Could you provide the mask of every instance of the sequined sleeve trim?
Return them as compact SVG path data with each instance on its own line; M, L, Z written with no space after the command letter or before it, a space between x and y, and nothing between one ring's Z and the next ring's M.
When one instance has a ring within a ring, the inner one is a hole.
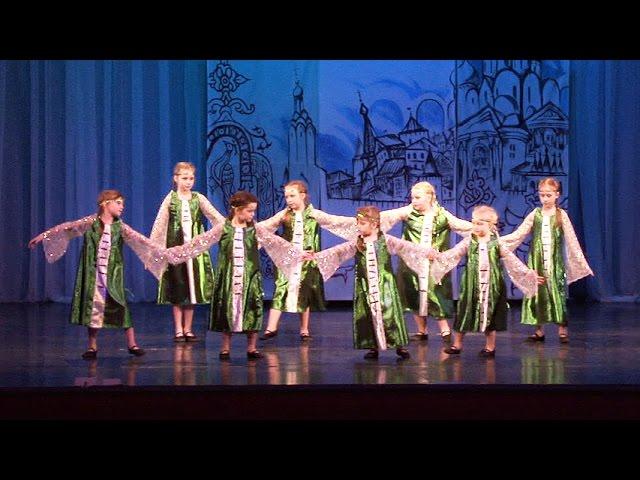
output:
M565 211L562 211L561 218L564 238L565 260L565 267L567 278L567 284L570 284L586 276L594 274L587 261L580 246L571 222Z
M465 237L470 235L472 231L473 225L471 222L461 219L455 216L446 210L447 209L442 208L442 211L446 217L449 225L450 229L459 235Z
M536 210L534 210L526 217L518 228L511 233L500 237L500 244L512 251L516 250L518 247L524 240L531 231L533 226Z
M508 248L502 244L502 240L500 240L500 253L503 264L508 275L515 286L522 291L527 298L530 298L536 295L538 287L537 280L538 275L536 271L529 268L513 253Z
M342 263L354 256L356 252L356 241L352 240L321 251L316 253L316 261L320 272L324 280L327 281L332 276Z
M316 219L316 220L321 227L329 231L335 235L347 240L352 240L356 238L358 234L357 226L355 217L350 217L328 214L320 210L315 209L310 211L309 215Z
M430 269L431 275L435 282L439 284L444 276L451 270L456 267L462 258L467 253L471 239L471 235L462 240L452 248L442 252L438 253L436 257L432 262Z
M199 205L202 212L210 221L212 226L214 226L217 224L224 223L226 219L211 203L206 196L198 193Z
M48 230L43 233L43 239L42 243L46 258L49 263L53 263L62 257L67 251L69 241L73 238L83 235L91 226L97 217L94 215L90 215L77 220L63 223Z
M166 247L166 241L169 218L169 208L171 201L171 191L163 201L159 209L155 220L151 230L150 237L151 240L158 245Z
M302 258L303 252L301 248L270 232L269 229L260 224L256 224L256 235L259 242L276 266L290 281L293 281L293 276L297 266L303 262Z
M400 208L383 211L380 214L380 228L382 232L387 232L393 228L398 221L404 221L408 216L411 212L413 206L409 205Z

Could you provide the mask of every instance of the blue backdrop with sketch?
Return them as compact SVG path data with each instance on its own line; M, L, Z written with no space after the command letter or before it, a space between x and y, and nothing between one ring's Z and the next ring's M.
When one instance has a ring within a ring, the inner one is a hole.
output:
M537 180L551 175L563 183L561 204L566 209L568 193L569 61L508 60L364 61L208 61L207 194L219 211L226 212L227 198L240 188L254 192L259 198L258 220L265 219L284 208L283 186L288 180L301 179L307 181L313 205L329 213L353 216L358 206L373 204L384 210L408 204L411 186L420 180L434 184L440 204L462 219L470 219L472 206L490 204L500 213L500 234L510 233L537 204ZM327 300L348 300L352 298L353 263L345 263L325 285ZM266 298L272 298L274 272L272 263L263 256ZM322 234L323 249L343 241L327 232ZM522 259L529 245L523 244L518 251ZM510 297L520 298L519 292L510 286ZM400 236L401 226L397 225L390 233ZM453 235L452 246L460 239ZM457 292L457 274L453 286Z

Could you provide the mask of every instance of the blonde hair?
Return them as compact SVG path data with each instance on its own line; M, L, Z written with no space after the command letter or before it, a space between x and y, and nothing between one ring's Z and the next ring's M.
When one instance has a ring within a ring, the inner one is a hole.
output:
M102 191L98 196L97 200L98 210L98 215L101 215L104 211L104 206L107 202L121 198L124 202L124 197L118 190L108 189Z
M285 190L288 187L296 187L299 193L304 193L305 195L304 201L305 207L309 205L310 201L309 200L308 188L306 183L301 180L293 180L284 185ZM289 222L291 218L291 215L288 209L283 218L282 222Z
M544 186L548 186L554 189L557 193L562 194L562 185L559 181L552 177L546 177L538 182L538 190ZM561 217L564 211L560 208L556 199L555 203L556 211L556 226L560 228L562 227L562 222Z
M196 169L196 168L194 164L190 162L186 162L182 161L184 162L179 162L175 164L173 172L173 177L174 177L180 174L181 170L191 170L195 177ZM175 179L173 179L173 188L175 189L177 185L175 181Z
M497 211L492 207L488 205L476 205L472 211L472 218L476 218L487 222L491 224L491 230L495 232L497 229L497 225L499 218Z
M356 218L361 218L370 222L377 224L378 230L380 223L380 209L374 206L364 206L357 209ZM358 236L358 239L356 245L357 249L361 252L365 251L364 241L362 236Z
M422 190L425 194L432 193L432 201L431 203L435 202L436 198L436 193L435 189L431 183L424 181L416 183L412 186L411 191L418 190Z

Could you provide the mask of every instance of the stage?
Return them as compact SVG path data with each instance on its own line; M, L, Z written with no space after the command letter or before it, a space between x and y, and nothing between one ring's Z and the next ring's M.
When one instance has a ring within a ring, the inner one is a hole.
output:
M0 418L6 420L134 420L595 420L640 420L640 393L638 304L569 303L570 344L559 344L556 326L546 329L546 342L531 344L523 341L533 330L519 324L519 303L512 304L508 332L498 332L496 358L487 359L477 356L485 341L481 334L467 335L461 356L443 354L443 344L431 320L429 342L410 341L411 359L401 361L392 350L381 352L379 361L364 360L365 351L352 349L351 312L344 304L311 316L311 341L300 341L297 315L283 314L277 338L257 343L265 358L254 360L246 359L246 337L234 335L230 361L219 361L220 335L206 330L207 307L197 307L194 331L202 341L191 343L174 343L170 308L149 304L131 305L138 344L146 350L146 356L132 357L127 352L123 332L115 330L99 332L97 360L86 361L80 357L86 346L86 329L68 324L69 304L0 304ZM408 331L415 331L412 318L406 314Z

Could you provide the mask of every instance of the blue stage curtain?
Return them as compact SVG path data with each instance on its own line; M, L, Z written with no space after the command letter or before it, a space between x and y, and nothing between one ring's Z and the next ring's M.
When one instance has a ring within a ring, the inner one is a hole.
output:
M46 264L41 246L31 253L26 246L29 239L49 227L96 212L96 197L101 190L111 188L120 190L127 199L123 220L142 233L148 235L159 204L172 186L172 165L179 160L191 161L199 167L196 188L203 192L206 184L204 176L206 138L206 61L1 61L0 66L0 166L3 206L0 210L0 234L2 253L0 264L0 301L70 301L82 239L74 239L66 255L54 265ZM142 266L129 248L125 247L126 276L125 283L132 301L153 301L156 295L157 282Z
M571 104L570 163L570 211L580 239L584 240L585 252L596 277L583 282L589 297L602 301L638 301L640 293L640 265L637 240L640 236L640 175L639 159L640 151L640 61L579 60L572 62Z

